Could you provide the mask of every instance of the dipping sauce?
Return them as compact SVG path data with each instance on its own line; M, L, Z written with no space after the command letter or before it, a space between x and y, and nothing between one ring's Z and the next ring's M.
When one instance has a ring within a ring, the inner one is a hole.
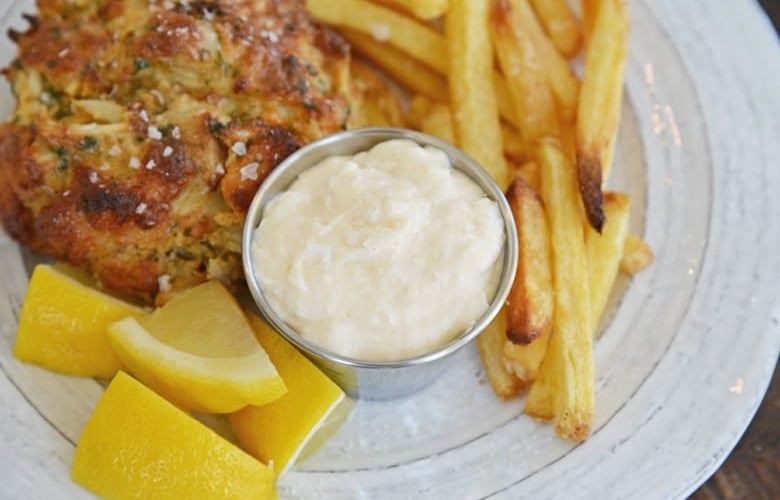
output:
M505 233L499 208L472 179L451 167L447 154L435 148L421 146L410 140L389 140L354 156L333 156L306 170L282 193L268 203L252 240L252 257L256 265L257 278L272 309L305 339L339 354L364 361L398 361L421 355L446 344L473 324L487 310L496 290Z

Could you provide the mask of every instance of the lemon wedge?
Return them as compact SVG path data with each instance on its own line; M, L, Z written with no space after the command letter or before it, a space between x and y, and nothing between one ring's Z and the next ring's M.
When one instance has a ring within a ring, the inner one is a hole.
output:
M26 294L20 316L18 330L13 353L20 360L38 365L50 370L71 375L109 378L113 376L121 366L119 358L114 354L106 335L106 325L128 316L139 316L144 313L142 309L116 299L93 288L73 277L67 268L52 267L44 264L35 266Z
M258 499L275 498L274 472L125 373L120 371L116 375L98 403L81 436L76 449L71 475L75 482L102 497L111 500L146 498L181 500L214 498L227 499Z
M254 336L243 312L230 293L218 282L208 282L177 295L159 309L144 317L124 319L108 326L109 341L118 356L131 373L159 394L182 408L207 413L226 413L235 411L250 404L261 405L277 399L286 392L285 384L267 355Z
M240 443L244 449L263 462L273 466L277 474L281 474L296 462L317 450L339 427L347 417L352 406L352 402L337 385L267 324L250 313L249 319L255 334L285 381L288 392L276 401L262 406L249 406L229 416L229 420Z

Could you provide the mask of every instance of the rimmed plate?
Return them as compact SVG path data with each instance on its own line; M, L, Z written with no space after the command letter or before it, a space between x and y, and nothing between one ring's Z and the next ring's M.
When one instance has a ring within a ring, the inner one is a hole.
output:
M780 213L777 133L780 129L780 53L775 35L753 3L658 0L631 0L632 48L627 71L625 105L612 187L629 192L634 201L631 229L648 239L657 254L654 266L632 279L620 278L596 345L597 411L593 437L577 446L557 440L549 427L521 416L522 401L501 403L491 395L473 348L460 353L460 363L429 388L411 398L388 403L359 402L346 424L325 448L279 480L282 498L413 498L684 497L719 466L744 430L759 404L771 376L780 348L778 296L780 279ZM0 232L0 441L1 496L12 498L86 498L90 495L68 480L74 444L103 388L95 381L60 376L16 361L11 355L19 311L29 275L29 256ZM34 11L30 1L0 6L0 29L21 25L21 11ZM0 86L0 116L7 117L14 104L7 86ZM0 40L0 64L8 64L16 50L7 39Z

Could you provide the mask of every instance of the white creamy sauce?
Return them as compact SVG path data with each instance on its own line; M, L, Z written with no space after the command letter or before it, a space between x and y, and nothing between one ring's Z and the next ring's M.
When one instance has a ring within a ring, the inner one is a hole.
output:
M334 156L307 170L289 188L268 203L261 222L254 235L252 253L261 286L273 310L303 337L341 355L368 361L395 361L421 355L445 344L474 323L485 312L495 292L505 233L499 209L470 178L452 168L444 152L406 140L391 140L353 157Z

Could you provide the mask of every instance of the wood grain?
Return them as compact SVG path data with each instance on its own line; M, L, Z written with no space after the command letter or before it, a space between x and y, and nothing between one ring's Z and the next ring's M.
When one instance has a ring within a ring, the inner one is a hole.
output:
M780 498L780 420L780 371L776 368L772 383L756 416L737 446L723 465L692 497L693 500L749 499L769 499Z

